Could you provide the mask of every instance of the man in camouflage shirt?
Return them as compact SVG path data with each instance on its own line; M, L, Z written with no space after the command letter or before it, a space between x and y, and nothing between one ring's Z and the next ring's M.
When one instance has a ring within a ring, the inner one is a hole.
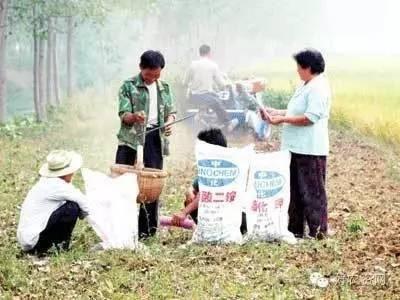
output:
M119 91L119 116L121 120L121 126L117 136L119 141L118 149L116 155L116 163L121 164L134 165L137 158L137 145L144 145L144 154L143 161L145 167L150 168L163 169L163 145L166 137L172 133L172 129L169 125L163 130L159 130L148 133L144 136L139 136L146 130L163 125L175 120L175 112L174 100L168 84L159 79L161 72L165 65L165 61L163 55L157 51L150 50L143 53L140 59L140 74L124 82ZM139 238L145 238L156 233L158 221L158 201L153 203L141 205L139 213Z

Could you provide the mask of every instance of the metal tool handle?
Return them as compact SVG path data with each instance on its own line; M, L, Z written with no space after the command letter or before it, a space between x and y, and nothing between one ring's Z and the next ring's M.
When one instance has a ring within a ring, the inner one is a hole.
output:
M143 132L137 135L137 137L140 137L149 133L152 132L159 130L171 125L181 122L190 118L194 117L197 113L195 113L190 115L174 121L169 123L166 123L162 126L156 127Z

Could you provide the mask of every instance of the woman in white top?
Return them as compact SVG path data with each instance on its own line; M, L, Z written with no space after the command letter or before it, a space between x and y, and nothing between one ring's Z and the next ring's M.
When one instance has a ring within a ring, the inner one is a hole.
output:
M53 245L58 249L68 249L72 233L78 217L82 218L88 214L88 209L85 197L82 193L71 184L72 178L75 172L79 170L82 164L82 160L81 156L75 153L62 150L54 150L47 157L47 162L41 168L39 172L41 176L40 180L36 183L28 193L22 205L17 232L17 238L23 250L27 252L41 254L47 252Z
M314 49L306 49L294 55L299 76L303 83L295 92L290 101L286 110L280 110L270 109L262 110L263 118L273 125L283 124L282 139L282 148L291 151L291 163L290 170L291 198L289 210L289 230L299 237L304 237L304 222L308 224L310 237L315 237L327 234L327 198L325 186L326 170L326 159L329 153L329 146L328 123L331 104L331 93L328 81L324 74L325 62L321 53Z

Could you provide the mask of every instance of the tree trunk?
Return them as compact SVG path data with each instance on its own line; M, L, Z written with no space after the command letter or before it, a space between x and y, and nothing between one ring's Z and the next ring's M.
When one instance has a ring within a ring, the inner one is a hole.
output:
M43 37L39 37L38 54L39 58L38 59L38 89L40 108L42 113L43 119L44 120L46 120L46 106L47 106L45 94L45 43L46 43L44 38Z
M102 36L101 41L101 54L102 62L100 67L101 73L102 82L103 94L105 98L106 92L106 74L105 70L106 62L105 45L103 38Z
M38 74L39 48L37 24L36 25L36 21L33 25L33 40L34 44L33 49L34 60L33 65L33 92L34 104L36 116L37 121L39 122L43 120L43 117L40 105L39 95L38 80ZM37 13L37 8L35 4L33 7L33 18L36 19Z
M67 73L67 96L69 99L72 95L72 47L73 39L72 41L73 35L73 21L72 17L68 17L67 22Z
M7 29L6 25L7 19L7 0L0 0L0 124L6 122L6 63L5 65L6 59L6 49Z
M52 19L50 16L48 19L47 41L46 62L46 102L49 106L54 107L55 105L54 99L52 93L52 65L53 61L52 58L53 36L52 32L53 30Z
M58 107L61 103L60 95L59 90L59 82L58 69L57 48L57 34L56 30L53 30L52 38L53 40L52 54L53 68L53 82L55 101ZM54 28L57 28L57 20L55 20L54 23Z

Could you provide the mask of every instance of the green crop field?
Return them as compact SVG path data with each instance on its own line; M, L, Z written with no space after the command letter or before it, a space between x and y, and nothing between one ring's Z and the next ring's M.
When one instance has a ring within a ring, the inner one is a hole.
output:
M373 136L383 141L394 144L400 145L400 59L396 57L384 57L327 57L326 73L330 80L333 95L332 112L332 121L337 124L345 126L365 134ZM294 89L298 83L295 61L288 59L275 61L246 70L244 72L267 78L269 89L289 91Z

